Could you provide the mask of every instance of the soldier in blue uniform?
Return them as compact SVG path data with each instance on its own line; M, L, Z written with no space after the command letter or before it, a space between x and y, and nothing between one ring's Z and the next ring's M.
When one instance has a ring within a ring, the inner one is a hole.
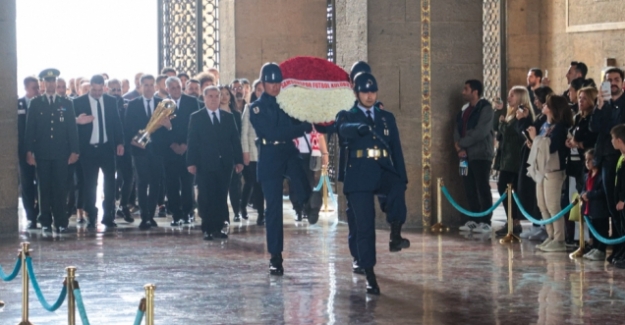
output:
M375 217L374 196L382 197L381 208L387 215L387 221L391 226L389 249L392 253L408 247L411 242L401 237L401 228L406 218L405 192L407 183L407 178L398 129L393 114L376 106L378 86L376 80L372 74L365 72L356 75L354 81L354 90L358 100L356 105L348 111L342 111L337 116L335 127L346 146L341 146L341 150L350 149L345 153L347 158L344 174L344 191L355 221L357 236L356 242L359 266L364 269L367 281L367 293L374 294L381 293L373 269L376 263L375 240Z
M44 232L52 232L52 216L58 233L66 232L68 225L68 216L65 205L67 198L67 184L69 165L76 163L79 153L78 137L75 114L72 102L68 99L56 94L56 83L60 72L55 69L48 69L41 72L39 76L44 82L45 92L40 96L32 100L30 107L27 111L24 146L28 164L35 166L38 180L39 202L40 213L39 220Z
M289 117L279 106L276 99L281 90L282 74L279 66L274 63L267 63L261 68L260 78L264 86L264 92L259 99L250 105L250 121L256 132L259 151L257 170L258 180L261 184L267 205L265 214L266 224L266 234L268 250L271 255L270 264L270 275L283 275L284 271L282 264L283 236L283 211L282 185L285 177L289 179L291 191L294 200L302 204L308 214L310 207L308 203L311 193L311 189L301 163L299 151L294 145L292 140L312 131L312 125L306 122L302 122Z

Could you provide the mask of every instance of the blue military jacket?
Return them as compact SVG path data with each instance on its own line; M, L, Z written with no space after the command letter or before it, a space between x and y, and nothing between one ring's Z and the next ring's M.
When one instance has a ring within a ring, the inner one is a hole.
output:
M407 184L407 178L404 160L396 121L393 114L374 106L374 123L373 132L362 132L362 124L367 125L367 116L355 105L350 111L340 111L336 118L335 127L346 146L341 146L342 153L347 159L346 165L340 168L345 168L344 193L364 191L373 191L378 187L380 179L384 170L390 171L397 174ZM366 153L367 149L382 149L387 150L389 156L376 159L355 156L359 149Z
M293 160L301 159L299 155L299 151L293 143L293 139L300 137L311 130L311 125L307 123L299 123L287 115L279 106L275 97L263 93L259 99L250 105L250 121L255 130L257 137L257 142L259 149L259 155L257 169L257 178L259 182L285 176L288 166L292 166Z

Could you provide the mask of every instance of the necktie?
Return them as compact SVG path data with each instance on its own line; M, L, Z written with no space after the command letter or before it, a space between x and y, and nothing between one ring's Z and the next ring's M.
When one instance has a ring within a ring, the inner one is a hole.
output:
M216 112L214 112L212 113L213 119L212 117L213 125L218 125L220 124L216 114Z
M374 121L372 117L371 111L369 110L367 110L366 113L369 125L372 126L374 126Z
M48 96L48 101L49 105L52 105L52 96Z
M148 100L146 101L147 113L148 119L150 119L152 115L152 109L151 111L150 101Z
M98 123L99 131L98 129L99 144L103 144L104 142L104 129L103 122L104 116L103 118L103 113L100 102L99 100L96 100L97 104Z

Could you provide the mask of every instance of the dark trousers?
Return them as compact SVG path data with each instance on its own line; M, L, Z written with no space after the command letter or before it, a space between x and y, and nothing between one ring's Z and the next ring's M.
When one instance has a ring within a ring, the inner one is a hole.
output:
M612 216L612 234L615 239L625 235L625 225L622 214L616 210L615 193L614 195L615 188L616 168L619 156L617 155L612 155L608 156L604 156L601 163L601 171L604 182L603 181L604 190L607 200L609 214ZM614 246L613 248L614 252L622 250L625 247L622 243Z
M242 194L241 181L242 175L233 172L232 175L229 188L229 195L230 201L234 215L238 215L240 213L241 199Z
M405 200L406 184L396 174L384 171L378 186L373 192L357 192L347 193L348 207L352 210L356 226L356 235L357 257L360 267L365 268L370 268L376 265L375 236L375 213L374 196L384 197L385 207L384 209L387 215L387 222L391 223L398 222L402 224L405 222L407 210Z
M470 160L468 163L468 175L463 177L464 185L469 205L469 210L472 212L484 212L492 207L492 196L489 182L490 178L491 161L487 160ZM491 224L492 213L480 218L471 218L471 220L480 223Z
M268 252L272 255L277 255L282 253L283 249L283 183L284 177L276 177L278 178L262 181L261 183L267 206L265 215L266 225L266 236ZM287 167L285 175L290 182L289 188L293 190L292 194L296 202L307 202L311 194L311 188L304 172L297 158L292 158L287 163Z
M315 188L318 184L318 180L315 179L315 172L310 169L310 154L301 154L302 159L299 160L300 163L306 175L311 190ZM307 203L310 205L311 213L314 215L318 215L321 208L323 199L322 196L322 190L316 192L312 190L310 198ZM305 203L302 203L295 201L291 198L293 206L296 211L301 213ZM289 188L290 193L290 197L294 196L291 189Z
M158 198L161 192L162 179L163 173L163 162L162 157L150 153L145 155L139 155L133 156L134 165L138 180L137 194L139 202L139 206L141 211L141 217L142 221L148 221L154 218L157 205Z
M38 207L36 203L37 193L36 168L30 165L25 161L19 160L19 171L22 201L26 215L28 221L36 222L39 211Z
M83 187L83 172L81 167L80 160L78 162L69 166L67 184L68 182L68 190L67 209L69 213L75 209L83 209L84 202Z
M103 214L102 223L114 221L115 203L115 188L116 184L115 177L116 168L115 163L115 153L109 148L101 146L95 149L95 154L88 157L81 157L80 162L83 174L84 211L88 214L90 223L95 224L97 221L98 210L96 207L97 191L99 171L102 170L103 176L103 181L104 199L102 205Z
M593 226L602 237L607 238L609 237L609 218L598 218L596 219L589 219ZM598 240L589 230L589 236L593 241L592 248L597 249L600 251L605 253L607 245Z
M256 173L257 166L257 162L251 161L247 167L246 165L243 171L243 176L245 183L242 190L241 202L240 206L242 212L246 211L247 205L250 200L259 213L264 213L264 197L261 185L257 180Z
M358 247L357 238L358 240L357 227L356 222L353 210L351 207L349 200L347 200L347 204L346 212L348 227L348 245L351 255L354 259L358 259Z
M66 209L68 165L67 159L48 160L40 159L36 159L36 167L39 195L39 209L40 207L39 221L42 226L52 227L53 218L55 227L68 227L68 215Z
M172 212L174 222L188 217L193 209L193 175L188 172L185 159L185 156L180 156L175 159L169 159L165 162L165 166L167 179L167 187L168 209Z
M131 193L135 187L135 180L134 173L132 165L132 156L128 153L126 153L122 156L118 156L116 161L117 173L117 197L120 201L120 207L126 207L130 203L135 203L130 201L130 197Z
M199 170L197 174L196 179L198 186L198 212L202 220L202 231L206 233L214 233L218 232L222 229L224 222L229 221L228 200L228 190L230 185L231 177L233 170L232 166L223 166L221 170L213 171L203 171Z
M508 184L512 184L512 188L515 192L517 191L518 175L519 174L511 172L505 171L500 171L498 180L497 185L498 191L501 196L506 192ZM513 201L512 209L511 213L514 220L518 220L520 219L517 206L515 202ZM507 217L509 212L508 207L507 201L503 204Z

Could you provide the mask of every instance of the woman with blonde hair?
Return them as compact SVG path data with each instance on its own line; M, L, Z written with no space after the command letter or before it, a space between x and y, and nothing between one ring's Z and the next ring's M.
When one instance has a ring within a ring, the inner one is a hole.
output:
M518 122L517 115L519 111L527 112L534 120L534 113L531 105L530 98L527 88L520 86L514 86L509 92L507 109L504 111L503 107L495 112L494 126L494 130L498 132L498 153L494 168L499 171L499 176L497 186L499 194L502 195L506 190L508 184L512 184L513 191L517 189L518 173L521 166L521 153L525 140L521 134L517 132L517 126ZM518 212L515 204L511 212L515 220L513 230L514 234L519 235L522 231L520 221L517 217ZM507 234L507 223L504 227L495 233L499 236L503 236ZM504 205L506 212L508 207Z

